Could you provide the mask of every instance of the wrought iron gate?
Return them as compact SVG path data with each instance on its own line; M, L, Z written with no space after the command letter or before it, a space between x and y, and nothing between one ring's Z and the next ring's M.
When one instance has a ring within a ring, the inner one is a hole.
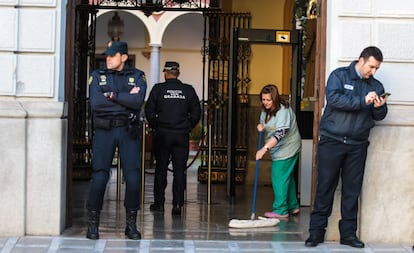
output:
M72 174L74 179L89 179L91 175L91 157L92 153L91 146L91 142L92 128L90 120L90 111L87 99L87 87L88 69L95 69L95 45L96 23L96 16L97 10L86 5L80 5L76 7L75 30L75 41L74 82L72 93L73 123L73 131Z
M212 126L212 161L213 169L212 174L213 182L225 183L227 179L227 164L229 160L227 156L228 140L229 81L230 35L233 27L250 28L250 13L224 13L216 11L208 12L204 9L209 29L207 50L208 58L208 95L207 104L208 124ZM71 137L73 141L72 160L72 175L74 179L89 179L91 174L91 157L92 153L91 146L92 128L90 120L90 111L87 99L87 85L88 71L95 68L95 51L96 15L99 8L128 9L138 9L143 8L138 0L133 7L124 1L113 1L115 5L107 4L112 1L82 0L76 7L75 28L75 52L73 73L74 77L71 100L73 132ZM240 121L240 128L235 129L237 137L235 162L236 166L235 180L238 184L244 182L247 163L247 132L248 106L248 87L250 82L249 73L250 47L242 44L238 50L239 63L238 68L238 88L237 117ZM204 183L207 178L207 147L211 144L206 143L201 148L201 165L198 172L198 180ZM180 3L179 7L183 9L189 6ZM175 1L165 1L171 3Z
M216 183L226 183L228 179L227 167L229 159L227 151L229 143L228 144L229 108L229 90L230 86L229 82L230 70L230 42L231 32L234 27L243 28L250 28L250 13L206 13L209 27L208 46L208 87L207 124L211 126L211 143L205 142L201 149L201 164L198 170L198 181L205 183L208 179L208 171L209 159L211 159L211 182ZM242 44L238 49L238 62L237 91L238 99L236 105L237 117L240 123L240 127L231 131L236 131L236 146L235 163L236 171L234 176L237 183L244 183L247 164L247 133L248 107L248 88L250 81L249 75L250 45ZM211 145L211 157L209 158L208 146Z
M87 98L87 85L88 71L96 68L95 53L96 17L99 9L119 9L138 10L143 11L145 15L149 16L155 11L200 11L204 13L208 11L219 11L219 4L217 0L145 0L72 0L76 3L75 18L74 27L75 25L74 56L72 69L73 81L71 85L68 99L71 112L69 113L72 127L71 140L67 143L73 143L71 150L72 178L77 179L89 179L91 175L91 157L92 153L91 146L92 128L90 120L90 110Z

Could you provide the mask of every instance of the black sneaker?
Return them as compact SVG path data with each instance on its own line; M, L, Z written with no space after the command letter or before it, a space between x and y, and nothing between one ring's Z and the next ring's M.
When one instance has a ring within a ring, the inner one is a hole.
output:
M181 207L179 206L173 206L172 211L172 215L178 215L176 216L181 215Z
M153 203L155 204L151 204L150 207L150 211L159 212L164 212L164 205L157 204Z

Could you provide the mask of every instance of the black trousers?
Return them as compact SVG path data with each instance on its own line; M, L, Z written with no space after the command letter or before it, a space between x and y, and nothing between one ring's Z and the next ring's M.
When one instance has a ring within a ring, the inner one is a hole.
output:
M156 167L154 181L154 200L155 204L163 205L165 201L165 191L167 184L167 177L168 167L171 158L173 170L173 183L172 187L173 195L173 206L183 206L184 202L184 193L186 186L186 169L189 152L189 133L175 133L158 131L154 137L156 163Z
M319 236L324 236L328 221L328 217L331 215L335 192L340 177L342 181L341 204L341 219L339 222L339 229L341 237L355 235L357 228L358 202L361 190L363 179L367 154L368 142L363 144L353 145L345 144L327 137L321 136L318 146L318 172L317 187L314 205L314 208L311 214L309 232L314 235Z
M92 164L93 170L91 185L87 205L87 209L101 211L102 209L105 191L108 182L114 154L116 148L118 145L120 156L121 164L126 185L124 205L128 211L135 211L140 209L141 183L141 139L139 138L133 139L128 133L125 127L115 127L110 130L96 129L94 134L92 146L93 154Z

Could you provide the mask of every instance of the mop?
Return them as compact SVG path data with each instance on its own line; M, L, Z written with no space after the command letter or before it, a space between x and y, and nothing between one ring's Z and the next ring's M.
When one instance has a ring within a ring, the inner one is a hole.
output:
M259 171L259 161L261 160L256 160L255 172L254 187L252 202L251 215L250 220L231 219L228 225L231 228L250 228L269 227L277 225L280 221L279 219L274 218L270 218L260 217L260 215L256 221L255 218L256 196L257 191L257 187ZM261 146L263 131L259 132L258 143L258 151L261 147Z

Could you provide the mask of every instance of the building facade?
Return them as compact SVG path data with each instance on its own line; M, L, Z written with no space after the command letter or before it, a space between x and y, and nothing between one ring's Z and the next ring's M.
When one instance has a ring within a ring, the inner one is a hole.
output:
M0 43L0 124L0 159L3 163L0 175L2 205L0 209L0 236L43 235L59 235L64 230L66 217L67 155L67 108L65 98L65 44L67 32L67 2L55 0L0 0L0 22L3 28ZM414 163L414 148L410 137L414 134L413 91L409 85L414 82L410 70L414 69L414 50L409 42L414 38L414 2L403 0L374 0L360 1L339 0L333 1L319 0L319 18L326 21L317 27L323 30L323 46L316 52L323 67L321 80L325 80L332 70L357 58L361 50L368 45L375 45L383 49L384 61L376 75L384 84L386 90L392 93L389 99L389 113L386 119L378 123L371 135L364 186L361 197L359 233L362 240L369 242L411 243L414 236L414 174L412 170ZM165 28L181 14L166 14L162 22L148 21L144 15L134 14L144 25L150 34L149 46L152 56L147 68L150 82L154 83L160 80L159 70L162 58L156 57L159 53ZM254 7L251 0L239 0L232 3L231 9L235 11L251 11ZM336 222L329 222L328 239L338 239ZM339 204L337 196L331 221L339 218ZM272 24L265 27L259 22L252 22L252 28L270 28ZM274 1L260 0L254 4L272 5ZM316 82L316 86L323 92L324 82ZM272 16L272 8L263 8L269 11L262 16ZM256 85L252 90L260 90ZM340 186L336 194L340 196Z

